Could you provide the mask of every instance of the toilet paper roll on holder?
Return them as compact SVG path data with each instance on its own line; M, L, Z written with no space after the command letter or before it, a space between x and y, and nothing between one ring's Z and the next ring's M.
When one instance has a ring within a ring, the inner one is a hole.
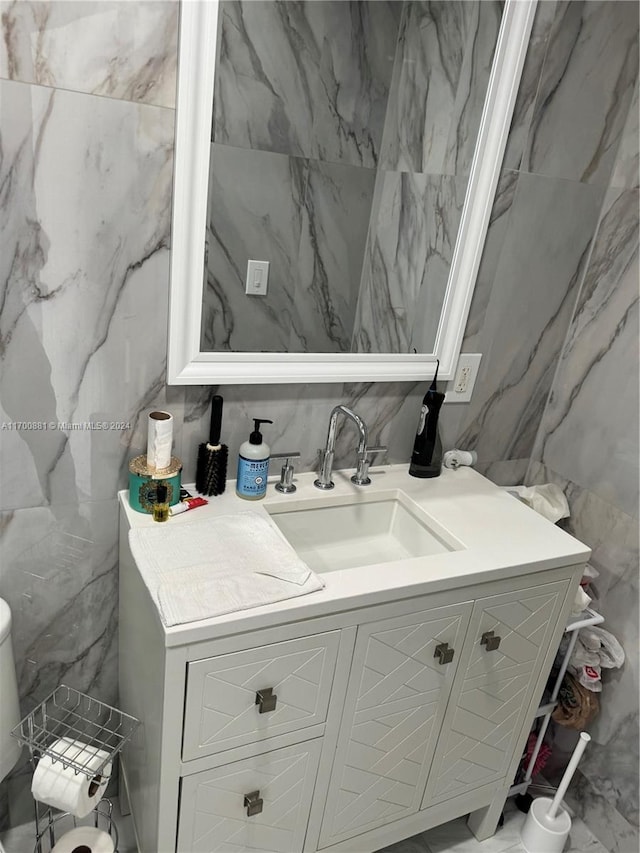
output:
M12 736L29 748L33 769L44 755L79 774L84 774L91 784L100 784L96 780L104 781L105 772L115 757L132 737L139 725L138 719L118 709L66 685L60 685L12 730ZM48 853L56 843L56 838L76 824L74 816L65 813L55 816L50 807L35 801L36 839L35 853ZM111 803L104 799L87 818L97 827L109 833L114 840L117 852L117 827L111 816ZM53 750L63 737L80 742L87 747L89 753L100 754L101 760L98 766L95 761L83 762L78 751L70 751L66 754Z

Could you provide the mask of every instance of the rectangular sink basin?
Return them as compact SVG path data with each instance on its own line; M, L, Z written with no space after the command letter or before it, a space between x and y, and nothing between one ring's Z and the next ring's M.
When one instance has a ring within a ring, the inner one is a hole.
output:
M460 550L463 546L426 513L400 491L389 494L372 495L355 502L329 498L288 504L264 506L274 522L297 553L314 571L321 573Z

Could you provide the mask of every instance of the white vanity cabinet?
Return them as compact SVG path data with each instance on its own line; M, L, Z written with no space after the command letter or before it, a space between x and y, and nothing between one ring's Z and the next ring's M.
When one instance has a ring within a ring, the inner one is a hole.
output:
M511 784L574 597L588 550L513 501L515 516L494 487L474 473L471 484L496 499L512 530L532 524L532 543L540 543L540 554L508 566L496 549L430 557L400 566L336 572L326 577L327 589L286 602L170 628L163 626L155 602L132 557L126 536L131 523L142 523L123 502L121 509L120 584L120 705L143 723L122 757L123 796L129 799L140 853L315 853L322 850L368 853L462 815L472 813L469 824L480 839L493 834ZM482 524L487 527L487 502L478 505ZM552 546L560 555L552 559L543 550ZM496 570L482 569L494 559ZM487 533L477 524L478 540ZM462 533L472 541L472 526Z

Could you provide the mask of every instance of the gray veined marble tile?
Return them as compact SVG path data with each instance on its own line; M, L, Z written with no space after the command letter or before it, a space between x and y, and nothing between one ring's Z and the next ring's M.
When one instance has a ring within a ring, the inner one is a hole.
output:
M483 357L474 396L463 416L458 433L458 446L477 450L480 463L526 457L531 453L537 428L552 381L557 359L562 347L581 280L602 197L602 189L577 183L521 174L518 183L486 313L487 319L481 334L476 334L475 345ZM529 239L535 229L536 240Z
M481 352L481 346L475 342L483 329L496 271L501 254L505 236L508 232L509 217L516 191L518 180L518 171L504 170L500 176L490 216L489 223L465 329L462 350L466 352Z
M630 105L626 124L623 131L611 180L611 186L629 189L638 188L640 180L640 156L639 147L640 129L639 84L637 80L633 98Z
M207 228L208 254L207 280L203 298L202 345L205 350L286 352L291 348L297 351L303 350L304 333L295 308L295 294L307 165L305 160L272 153L213 144L210 170L208 223ZM247 296L244 291L248 259L268 261L270 265L267 294L263 296Z
M401 5L387 0L383 2L342 2L330 0L309 3L226 0L221 5L219 52L216 73L214 108L214 140L220 143L369 167L377 165Z
M633 824L623 817L612 804L607 797L598 792L579 768L567 795L567 803L581 817L603 846L608 853L634 853L638 849L640 840L636 817Z
M638 516L638 305L638 190L612 190L607 193L590 260L546 411L540 429L534 456L570 480L596 493L631 516Z
M375 181L375 170L309 160L304 204L296 290L294 300L304 337L302 349L308 352L349 352L350 349ZM300 342L293 340L290 350L300 346Z
M453 177L401 172L387 172L382 175L379 200L371 227L355 324L353 351L406 353L414 347L420 352L432 351L445 292L466 189L466 179Z
M0 229L3 235L0 274L2 285L0 400L3 422L128 422L164 388L168 278L168 247L173 141L173 114L164 109L0 80L3 161L0 167ZM104 431L14 430L0 432L0 458L3 472L1 498L3 508L112 497L120 481L120 460L128 455L129 430L110 427Z
M13 619L12 633L22 713L27 713L62 682L112 704L117 700L117 619L118 595L117 502L112 500L80 504L72 502L0 513L0 595L10 603ZM16 825L32 817L33 802L29 789L31 773L24 750L22 759L4 785L8 793L10 824Z
M455 0L427 3L412 0L405 4L396 57L396 63L385 128L381 166L389 170L468 176L481 116L502 13L502 4L497 2L472 3Z
M388 445L388 454L378 460L396 463L409 461L424 389L411 383L376 383L340 385L335 384L239 385L205 388L187 387L179 453L184 461L184 482L193 481L198 444L208 435L211 396L217 392L224 398L222 439L229 447L228 477L235 478L239 445L246 440L253 425L252 417L272 418L274 425L265 425L263 432L272 452L301 451L301 458L295 461L295 471L318 470L318 449L325 447L329 418L333 407L339 404L350 406L363 417L369 428L372 443ZM353 425L340 421L336 446L336 467L354 467L357 433ZM278 462L274 461L270 474L279 474Z
M526 483L554 482L563 489L569 502L571 515L563 526L592 549L591 563L600 573L592 585L590 594L596 598L598 610L605 616L605 629L612 631L625 649L625 664L619 670L603 670L603 689L600 713L589 727L592 741L581 762L580 769L589 782L583 791L579 781L576 796L597 797L601 804L592 812L596 822L592 822L589 807L578 809L608 847L608 833L613 830L625 839L629 825L637 822L638 808L638 697L637 686L640 673L640 657L638 648L639 562L638 522L594 492L585 489L538 462L531 462ZM604 836L598 829L601 808L610 811L609 825ZM621 844L620 850L635 849Z
M525 145L534 109L537 94L557 5L556 0L545 0L537 5L520 82L503 160L503 169L520 169Z
M93 692L105 701L114 702L117 694L116 647L117 601L117 501L111 500L79 504L73 503L22 509L2 514L0 594L11 606L13 617L13 639L22 710L26 713L62 681L86 692Z
M408 463L412 452L422 401L427 387L426 383L346 383L342 389L342 402L359 414L368 426L370 446L387 446L387 451L376 456L371 468L372 477L378 464ZM345 467L354 467L357 434L352 423L339 422L336 444L336 463Z
M73 2L48 2L41 0L1 0L0 5L0 77L30 83L168 107L174 107L177 57L178 4L169 0L148 0L142 3L126 3L119 0L77 0Z
M239 447L248 437L253 427L253 418L267 418L273 420L273 425L264 425L263 436L273 452L299 451L302 455L294 463L295 471L310 471L317 467L317 449L324 445L329 415L332 408L342 401L340 384L234 385L206 388L190 387L186 389L186 402L182 435L182 457L185 463L185 483L193 480L198 444L206 439L209 427L211 395L217 393L223 396L222 439L229 449L228 477L235 479ZM273 461L270 474L275 475L279 473L278 463Z
M522 164L526 171L604 185L608 183L632 96L638 70L638 24L637 3L572 0L558 3L556 19L553 26Z

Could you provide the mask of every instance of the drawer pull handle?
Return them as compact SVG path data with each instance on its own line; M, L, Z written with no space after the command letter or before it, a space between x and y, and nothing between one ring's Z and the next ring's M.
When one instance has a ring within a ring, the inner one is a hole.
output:
M273 693L273 688L266 688L256 692L255 704L259 706L259 713L268 713L276 709L277 695Z
M247 816L250 817L261 813L263 809L263 800L259 795L261 791L257 790L244 795L244 806L247 810Z
M480 642L481 645L485 645L487 651L492 651L498 649L500 645L501 640L501 636L495 636L493 631L488 631L484 633L483 632Z
M439 664L442 665L450 663L453 659L455 651L453 648L449 648L448 643L442 643L437 645L435 649L434 656L439 658Z

